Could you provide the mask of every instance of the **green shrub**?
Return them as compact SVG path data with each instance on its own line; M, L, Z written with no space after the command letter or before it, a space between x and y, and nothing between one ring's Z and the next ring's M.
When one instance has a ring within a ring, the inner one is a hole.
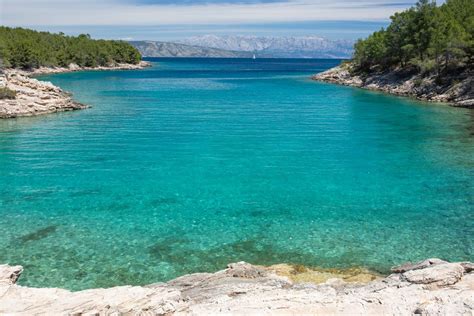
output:
M435 61L430 59L421 60L417 58L414 58L409 62L418 68L421 74L426 75L433 73L437 69L437 65Z
M15 99L16 97L16 91L14 91L5 87L0 87L0 99Z
M424 80L420 78L416 78L414 81L414 86L416 87L420 87L422 85L423 81Z

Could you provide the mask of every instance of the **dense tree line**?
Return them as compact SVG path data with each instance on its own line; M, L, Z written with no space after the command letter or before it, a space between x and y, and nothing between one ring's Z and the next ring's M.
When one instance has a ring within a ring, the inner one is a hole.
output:
M140 52L127 43L122 41L102 40L92 40L88 34L82 34L76 37L71 36L67 36L62 33L54 34L47 32L40 32L22 28L12 28L0 26L0 61L4 67L23 68L23 69L36 68L42 66L61 66L65 67L72 63L87 67L104 66L115 63L138 63L141 58Z
M356 43L353 61L356 70L364 72L383 71L400 67L409 69L414 68L423 73L436 73L440 75L448 71L469 68L474 68L474 0L447 0L442 6L437 6L435 1L419 0L415 6L405 11L396 14L391 17L391 24L386 28L374 33L364 40L360 40Z

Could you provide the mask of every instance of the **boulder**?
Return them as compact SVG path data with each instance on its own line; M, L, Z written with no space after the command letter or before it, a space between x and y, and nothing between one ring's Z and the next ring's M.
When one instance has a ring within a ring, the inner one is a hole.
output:
M429 284L439 286L443 286L452 285L458 282L462 277L464 275L465 269L460 263L441 263L428 266L421 268L413 269L403 273L400 279L407 281L411 283L420 284Z
M23 267L22 266L18 266L0 265L0 283L3 284L9 284L7 285L15 284L23 271Z

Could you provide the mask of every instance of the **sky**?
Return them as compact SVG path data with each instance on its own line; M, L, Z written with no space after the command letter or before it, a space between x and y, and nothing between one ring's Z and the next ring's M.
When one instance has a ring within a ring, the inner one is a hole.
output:
M365 0L359 1L337 0L185 0L177 1L163 0L0 0L0 24L10 26L19 26L55 32L63 31L67 34L76 35L82 33L89 33L95 38L138 40L170 40L206 34L229 35L282 36L296 36L315 35L335 39L355 39L363 37L388 24L389 18L394 12L403 10L413 5L416 1L400 0Z

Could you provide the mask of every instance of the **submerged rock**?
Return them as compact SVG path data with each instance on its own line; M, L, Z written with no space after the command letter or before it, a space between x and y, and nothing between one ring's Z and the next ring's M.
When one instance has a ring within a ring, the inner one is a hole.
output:
M472 273L472 263L450 263L437 259L430 259L414 265L406 266L397 273L363 284L346 283L340 279L330 279L322 284L304 283L296 283L286 277L275 274L273 268L265 268L242 262L229 265L227 269L213 273L199 273L184 276L166 283L155 284L144 287L134 286L123 286L106 289L94 289L76 292L58 289L38 289L19 286L14 284L22 270L21 267L0 266L0 314L99 314L202 315L229 314L248 315L252 314L265 315L305 315L309 314L366 315L472 315L474 308L474 273ZM296 267L296 272L305 273L301 267Z
M307 267L300 265L276 264L265 268L267 270L281 276L285 276L295 283L308 283L321 284L335 279L343 281L345 283L367 283L382 277L378 274L363 268L333 269Z

